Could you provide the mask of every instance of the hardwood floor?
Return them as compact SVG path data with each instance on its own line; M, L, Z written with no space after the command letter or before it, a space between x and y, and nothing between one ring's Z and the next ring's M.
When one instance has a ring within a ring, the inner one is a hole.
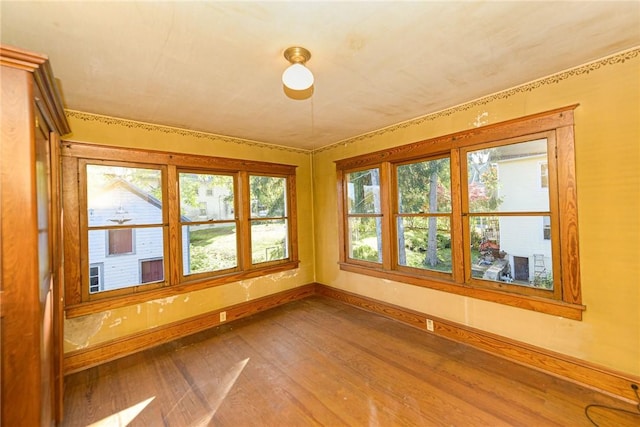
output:
M593 403L635 411L633 406L571 383L435 336L392 320L322 297L310 297L66 377L64 426L85 426L102 421L99 425L164 426L343 426L430 426L593 426L585 415L585 406ZM594 406L588 413L599 426L640 426L640 418Z

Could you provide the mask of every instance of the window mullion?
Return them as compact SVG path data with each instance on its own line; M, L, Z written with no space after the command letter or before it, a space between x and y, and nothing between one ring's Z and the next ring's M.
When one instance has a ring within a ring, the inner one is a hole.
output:
M391 243L398 240L393 237L395 236L393 223L394 219L393 199L391 190L392 182L391 163L385 162L380 165L380 205L382 217L382 263L383 269L388 270L392 269L395 264L395 246Z
M461 167L460 154L460 149L452 149L450 155L451 202L451 222L452 234L451 238L452 260L452 274L454 282L459 283L464 283L465 279L465 273L470 257L468 253L470 245L463 242L469 242L468 230L469 230L467 215L463 216L463 212L468 212L468 203L465 196L463 198L462 183L467 182L466 169ZM470 265L468 269L470 275Z
M294 261L298 261L297 228L297 219L296 182L295 175L287 177L287 184L286 199L287 201L285 214L287 218L288 246L290 260Z
M348 192L344 189L347 184L345 180L345 173L341 170L337 170L337 181L338 215L339 220L338 225L339 239L340 243L339 250L339 262L346 262L347 258L346 256L348 241L346 234L348 229L347 222L347 201L345 196Z
M238 263L241 271L249 270L252 266L251 253L251 247L250 200L250 195L249 174L245 171L240 171L238 175L237 184L237 197L236 218L239 232L237 233L239 258Z
M166 195L167 207L166 212L168 216L168 231L169 237L166 241L165 256L169 261L168 266L165 266L165 270L169 269L169 285L175 285L180 282L181 268L182 264L181 259L181 237L180 212L178 186L178 175L176 166L170 164L167 168L167 176Z

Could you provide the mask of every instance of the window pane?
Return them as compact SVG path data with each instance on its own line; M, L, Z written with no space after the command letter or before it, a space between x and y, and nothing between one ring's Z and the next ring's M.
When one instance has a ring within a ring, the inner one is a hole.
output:
M182 241L183 275L231 269L237 267L237 240L236 227L235 223L220 223L214 224L182 226Z
M472 216L470 221L472 277L481 279L506 282L518 285L553 290L553 283L552 247L550 239L545 239L545 224L550 224L547 216Z
M251 218L257 218L261 217L272 218L286 217L286 178L262 176L250 176Z
M251 241L252 263L256 264L270 261L288 259L288 224L286 219L279 219L277 220L263 220L251 222Z
M452 272L450 218L446 217L399 217L398 222L398 263L403 266L447 272Z
M441 159L403 165L397 167L398 195L398 207L400 213L426 213L451 212L450 171L450 163L448 158Z
M348 231L349 239L348 256L353 259L382 263L382 257L381 224L381 218L361 217L351 217L348 221Z
M197 174L195 173L179 173L180 207L183 222L218 220L226 220L234 218L234 177L227 175Z
M380 213L380 176L378 167L367 170L349 173L346 175L348 203L348 213L352 214L357 213Z
M157 224L162 224L162 198L161 171L156 169L133 168L95 165L87 165L87 215L89 227L128 224L126 225Z
M549 211L549 198L548 187L541 186L541 163L547 163L547 139L541 139L527 142L502 146L483 150L471 151L467 153L468 191L469 212L514 212L537 211L544 212Z
M101 264L103 281L100 291L104 291L140 285L141 272L140 261L148 258L163 259L164 249L163 227L151 227L149 228L136 228L134 234L132 252L115 256L107 254L110 248L109 233L116 230L89 230L88 242L89 246L89 264ZM89 274L90 279L96 277L95 270L90 269Z

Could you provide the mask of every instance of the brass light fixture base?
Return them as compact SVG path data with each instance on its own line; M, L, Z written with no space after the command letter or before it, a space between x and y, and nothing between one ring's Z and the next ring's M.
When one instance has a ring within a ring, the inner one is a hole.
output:
M299 63L303 64L309 60L312 54L306 49L302 47L288 47L284 52L284 57L291 63Z

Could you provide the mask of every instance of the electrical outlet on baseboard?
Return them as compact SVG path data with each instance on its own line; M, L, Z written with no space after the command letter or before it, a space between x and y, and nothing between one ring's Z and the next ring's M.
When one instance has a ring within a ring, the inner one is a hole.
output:
M426 326L427 330L433 332L434 330L434 325L433 320L429 319L426 319Z
M220 322L225 322L227 318L226 313L226 311L222 311L221 313L220 311Z

